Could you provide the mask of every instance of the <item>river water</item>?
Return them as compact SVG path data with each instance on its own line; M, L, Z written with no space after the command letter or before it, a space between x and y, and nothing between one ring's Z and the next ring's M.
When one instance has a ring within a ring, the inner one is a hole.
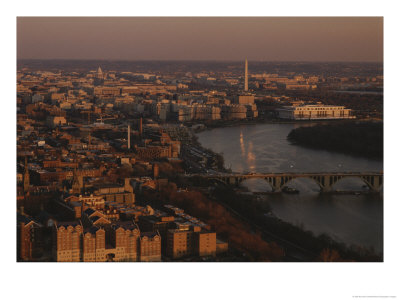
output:
M383 162L366 159L338 153L321 150L314 150L290 144L286 138L290 131L299 126L313 126L312 122L299 124L261 124L222 128L202 132L198 134L199 141L203 146L223 155L225 160L225 166L237 172L344 172L383 171ZM344 242L348 245L356 245L374 249L378 253L383 253L383 193L354 195L348 194L320 194L318 185L310 179L295 179L287 185L300 190L299 194L264 195L260 201L269 205L276 216L281 219L300 226L317 234L325 233L340 242ZM364 184L359 178L347 178L336 183L333 188L337 190L364 190ZM267 182L261 179L249 179L242 184L251 191L269 191L272 189Z

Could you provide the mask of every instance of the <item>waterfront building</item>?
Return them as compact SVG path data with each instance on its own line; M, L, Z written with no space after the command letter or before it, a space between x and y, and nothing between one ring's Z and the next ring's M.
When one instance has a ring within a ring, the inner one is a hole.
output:
M234 104L232 105L223 105L221 109L221 114L223 117L223 118L227 120L232 119L245 119L247 115L247 108L243 105Z
M276 110L279 118L285 119L300 120L305 120L328 119L351 119L356 117L352 116L351 109L347 109L343 106L323 105L299 105L297 106L285 106Z

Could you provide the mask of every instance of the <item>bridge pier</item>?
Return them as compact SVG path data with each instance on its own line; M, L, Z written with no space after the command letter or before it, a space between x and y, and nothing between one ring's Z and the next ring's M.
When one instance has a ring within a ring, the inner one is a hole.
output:
M266 180L270 185L272 189L272 192L281 192L281 189L283 185L283 181L281 177L279 176L275 176L273 177L265 177L264 180Z
M368 186L371 191L377 193L379 192L381 187L383 183L383 177L381 176L364 176L362 177L365 183L367 183Z

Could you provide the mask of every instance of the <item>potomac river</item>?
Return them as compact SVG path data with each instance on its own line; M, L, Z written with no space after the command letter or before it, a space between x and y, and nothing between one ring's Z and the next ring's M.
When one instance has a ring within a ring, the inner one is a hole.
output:
M383 162L322 150L314 150L291 144L287 141L286 137L291 130L299 126L311 126L311 123L292 124L261 124L212 129L198 134L199 141L204 147L223 154L226 168L230 168L236 172L342 172L383 171ZM282 194L262 196L261 202L266 203L270 206L275 216L283 220L302 227L317 234L325 233L337 241L352 245L356 245L374 249L378 253L383 253L383 194L324 194L320 194L318 185L310 179L296 179L287 185L300 190L299 194ZM364 184L360 179L348 178L334 184L333 189L342 191L349 190L364 190ZM269 184L261 179L249 179L242 184L251 191L256 192L271 191Z

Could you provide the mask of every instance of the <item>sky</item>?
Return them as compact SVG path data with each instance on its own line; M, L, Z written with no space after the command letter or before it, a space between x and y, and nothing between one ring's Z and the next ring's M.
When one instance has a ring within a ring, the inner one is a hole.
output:
M257 61L344 61L383 62L383 17L377 17L196 17L46 17L17 17L17 59L91 59L124 60L242 60L246 58Z

